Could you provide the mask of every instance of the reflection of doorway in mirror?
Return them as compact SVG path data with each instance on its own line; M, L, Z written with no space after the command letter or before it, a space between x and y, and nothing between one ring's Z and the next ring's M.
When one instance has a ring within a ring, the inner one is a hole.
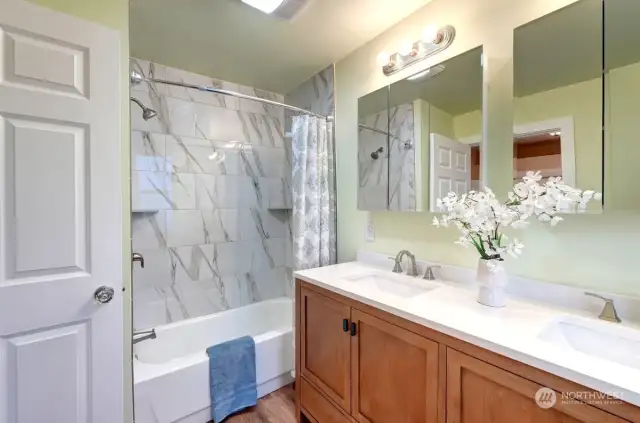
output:
M552 131L542 133L528 134L514 138L513 165L514 170L513 177L514 185L521 181L528 171L535 171L540 172L544 181L550 177L562 177L561 142L561 131Z
M540 171L545 178L552 176L560 176L569 186L576 186L576 167L574 129L574 120L571 116L514 126L513 183L517 182L529 171ZM471 146L471 189L477 190L482 188L480 171L482 160L480 134L469 137L463 138L460 141Z

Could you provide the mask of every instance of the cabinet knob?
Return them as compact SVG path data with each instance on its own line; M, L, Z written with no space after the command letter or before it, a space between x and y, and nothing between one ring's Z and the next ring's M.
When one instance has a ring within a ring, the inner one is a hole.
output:
M350 334L351 336L355 336L357 332L356 322L352 322L351 325L351 329Z
M344 320L343 318L343 330L344 332L348 332L349 330L349 320L345 318Z

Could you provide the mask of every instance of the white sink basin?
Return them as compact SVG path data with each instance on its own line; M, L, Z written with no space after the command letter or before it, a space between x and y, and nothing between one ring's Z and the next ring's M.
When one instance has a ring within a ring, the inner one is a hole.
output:
M589 320L566 316L548 326L538 335L539 339L592 356L611 361L630 367L640 369L640 331L617 324Z
M421 279L414 284L403 280L403 276L386 275L382 273L369 273L365 274L361 274L344 277L344 279L369 289L404 298L408 298L413 297L437 288L437 286Z

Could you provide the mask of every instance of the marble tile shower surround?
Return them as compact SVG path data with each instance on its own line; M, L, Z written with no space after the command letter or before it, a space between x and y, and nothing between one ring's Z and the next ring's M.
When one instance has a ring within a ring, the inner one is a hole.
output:
M132 247L145 257L145 269L135 268L133 277L134 325L137 330L208 314L291 293L291 230L287 208L291 207L290 161L284 145L284 109L242 99L151 83L132 87L131 94L158 112L158 117L145 122L137 105L131 108L132 140ZM131 59L131 65L145 75L197 84L208 85L282 102L283 96L139 60Z
M387 199L389 203L388 209L396 211L416 211L416 190L413 103L408 103L391 108L388 114L386 110L360 119L359 123L371 128L388 131L392 136L387 147L387 136L365 128L359 128L358 158L359 168L358 208L362 210L387 210ZM371 153L381 147L385 150L376 160L371 157Z

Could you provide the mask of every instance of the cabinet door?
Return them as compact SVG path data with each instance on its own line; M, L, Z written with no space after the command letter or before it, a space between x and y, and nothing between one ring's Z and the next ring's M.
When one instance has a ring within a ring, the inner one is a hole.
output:
M582 422L597 423L623 423L623 420L584 403L570 403L563 401L559 393L549 393L548 397L555 395L555 404L550 408L541 408L535 401L536 392L543 386L454 350L447 349L447 423L512 423L516 422L537 423L578 423Z
M302 288L301 293L301 330L300 363L302 376L314 384L337 404L341 406L346 412L350 412L350 339L348 329L350 313L350 307L310 290Z
M352 309L351 318L356 330L351 342L352 364L352 416L362 423L436 423L438 419L438 344L402 328L381 320L358 310Z

